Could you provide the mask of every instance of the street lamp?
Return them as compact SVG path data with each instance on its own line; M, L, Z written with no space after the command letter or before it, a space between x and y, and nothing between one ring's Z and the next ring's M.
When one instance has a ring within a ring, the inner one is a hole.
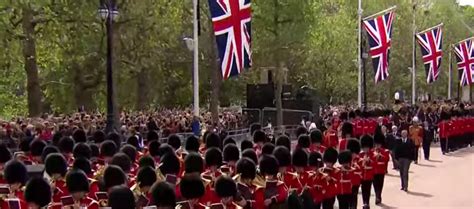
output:
M116 0L100 0L100 3L98 11L100 18L104 21L106 25L107 41L107 67L106 71L107 93L107 112L106 133L114 131L117 126L116 117L116 112L115 97L113 77L113 23L118 17L119 13L117 9Z

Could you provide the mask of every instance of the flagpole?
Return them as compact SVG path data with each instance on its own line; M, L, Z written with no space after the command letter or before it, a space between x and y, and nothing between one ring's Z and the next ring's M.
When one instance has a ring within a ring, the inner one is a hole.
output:
M199 50L198 37L198 0L193 0L193 48L194 46L193 53L193 113L196 121L199 116L199 79L199 53L198 48Z
M413 26L412 24L413 30L413 38L412 42L413 46L412 59L412 104L415 105L416 103L416 5L415 0L412 0L413 6Z
M362 5L362 0L358 0L358 61L358 106L359 108L362 107L362 56L362 48L361 44L362 28L362 12L363 14Z
M370 19L381 14L383 14L396 9L397 7L398 6L393 6L389 8L376 13L371 15L364 18L362 19L365 20Z
M464 42L468 40L474 39L474 37L469 37L471 38L467 38L456 43L453 45L458 45L459 43Z
M417 35L420 34L424 33L431 30L435 28L441 27L445 24L443 23L441 23L437 25L429 28L417 33Z
M448 58L449 65L448 78L448 99L450 100L452 97L451 92L452 94L452 47L453 47L451 44L448 50L449 55Z

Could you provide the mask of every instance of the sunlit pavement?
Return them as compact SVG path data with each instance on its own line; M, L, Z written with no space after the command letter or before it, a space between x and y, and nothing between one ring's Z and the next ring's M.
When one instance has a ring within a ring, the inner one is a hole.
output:
M400 190L400 180L398 171L391 169L393 165L389 164L389 173L386 177L382 198L382 205L375 207L375 200L372 187L371 208L402 209L418 209L425 208L448 209L474 209L474 148L465 148L446 155L442 155L439 147L435 145L431 149L431 157L430 161L424 160L422 153L420 149L420 160L418 165L413 163L411 164L410 171L408 193ZM359 203L362 203L361 195L359 195Z

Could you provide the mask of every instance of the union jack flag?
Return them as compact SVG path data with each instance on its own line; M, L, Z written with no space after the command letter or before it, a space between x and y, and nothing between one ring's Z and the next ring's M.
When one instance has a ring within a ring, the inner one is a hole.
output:
M457 62L460 78L460 85L462 86L466 86L472 84L474 79L473 74L474 76L474 47L472 41L474 39L470 39L465 41L461 42L454 46Z
M425 66L425 70L427 75L427 83L431 83L437 80L439 75L439 69L441 65L442 55L442 27L437 27L424 33L420 33L416 35L418 42L421 47L421 51L423 56L423 61Z
M375 75L375 81L376 83L387 79L389 75L389 60L391 44L392 25L394 18L394 11L391 11L383 15L379 16L372 19L364 20L363 23L365 29L369 35L368 37L370 49L370 56L371 54Z
M250 0L209 0L209 4L210 8L220 61L220 65L223 79L225 80L232 76L240 74L242 70L251 66L251 4Z

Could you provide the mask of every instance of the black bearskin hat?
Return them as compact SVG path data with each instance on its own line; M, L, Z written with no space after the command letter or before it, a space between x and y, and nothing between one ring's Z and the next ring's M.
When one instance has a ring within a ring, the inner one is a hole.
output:
M351 163L352 159L352 153L350 151L346 150L347 151L341 151L343 152L339 153L338 160L339 164L346 164Z
M227 144L232 144L237 145L236 141L231 137L226 137L224 140L223 144L224 148Z
M83 171L78 169L74 169L69 172L68 173L66 177L66 182L67 188L70 193L81 192L89 192L89 181L87 176Z
M29 180L26 186L24 194L25 200L28 203L33 203L38 206L40 207L44 207L48 205L51 201L52 195L51 188L49 184L44 178L40 177L36 177Z
M223 150L223 160L226 162L238 161L240 157L240 152L237 146L233 144L229 144L225 146Z
M278 174L279 168L278 160L274 157L269 155L263 155L260 159L259 165L260 173L263 175L269 175L274 176Z
M307 134L301 134L298 138L298 147L305 148L309 148L311 143L310 138Z
M179 173L180 169L180 163L178 157L173 153L166 153L161 159L161 164L159 168L163 175L172 174L172 175L176 175Z
M38 139L34 139L30 144L30 152L32 156L41 156L43 152L43 150L46 146L47 145L45 141Z
M12 160L8 162L7 162L4 169L4 177L6 181L8 184L21 183L22 186L26 183L28 176L27 170L25 166L22 162L16 160Z
M345 121L342 125L341 129L342 135L344 138L347 135L352 136L353 134L353 127L352 123L346 122Z
M237 163L236 166L236 172L240 174L242 179L249 179L253 180L256 176L256 166L254 162L250 159L246 157L242 157Z
M58 146L59 142L63 136L63 132L61 131L57 132L53 135L52 141L52 145L57 146Z
M56 153L50 153L46 158L45 165L45 169L46 173L50 176L53 176L53 174L59 174L64 177L67 171L68 166L66 160L62 154Z
M131 161L131 162L135 162L137 157L137 151L135 147L129 144L127 144L122 147L120 151L123 153L124 153L128 156Z
M230 197L234 197L236 195L237 191L237 186L235 182L232 178L224 176L219 176L221 177L218 177L215 183L215 190L217 195L222 198Z
M267 138L265 132L261 131L262 130L258 130L254 132L253 137L253 142L256 143L263 143L267 142Z
M260 130L261 130L262 127L261 124L257 123L254 123L250 125L250 134L253 136L255 132L255 131Z
M285 147L281 146L277 147L276 147L273 153L274 157L278 160L278 163L280 167L284 167L291 166L291 154L289 150Z
M140 158L138 162L139 168L145 167L148 166L152 167L154 170L156 167L156 163L154 159L152 157L148 156L144 156Z
M168 144L163 143L163 145L162 143L158 149L158 154L161 158L162 157L166 154L174 154L175 152L174 148Z
M74 141L79 143L82 142L87 142L87 137L85 131L81 129L77 129L73 132L72 137L74 140Z
M115 165L108 165L105 170L104 173L103 178L105 190L107 190L113 187L118 185L122 185L126 184L127 180L125 173L123 172L121 168Z
M91 157L92 157L96 158L100 156L100 150L99 145L95 144L90 144L89 146L91 149Z
M304 134L308 134L308 131L305 127L299 126L296 131L296 135L299 139L299 136Z
M308 162L309 166L311 166L318 167L318 168L323 166L322 157L321 153L317 152L311 152L309 155Z
M209 133L206 138L206 140L205 144L207 149L214 147L219 148L221 148L221 140L218 134L214 133Z
M327 148L324 153L323 157L323 161L325 162L332 163L336 163L336 162L338 158L338 154L337 150L336 150L333 148Z
M137 174L137 178L136 180L140 187L152 186L157 180L157 177L154 169L148 166L146 167L140 168Z
M374 144L376 144L383 145L385 142L385 136L382 134L378 134L374 135L374 141L373 139Z
M249 149L244 150L242 153L242 157L246 157L253 161L256 165L258 162L258 158L256 152L252 149L249 148Z
M102 156L107 157L113 157L113 155L117 152L117 148L116 144L112 141L111 140L107 140L103 142L102 143L100 147L100 152Z
M149 150L148 148L148 150L150 155L154 157L155 157L159 156L159 152L158 151L161 145L157 140L153 140L155 141L151 141L148 145Z
M74 146L73 153L74 158L81 158L81 157L85 158L90 159L92 155L92 151L89 145L85 143L79 143Z
M204 185L202 180L199 174L185 174L181 179L179 185L182 197L187 200L192 199L200 198L204 195L205 191Z
M165 181L154 184L151 190L152 198L154 203L152 204L160 208L175 208L176 204L176 196L174 187L172 185Z
M9 161L12 157L11 153L5 144L0 144L0 163L5 163Z
M65 136L67 137L62 137L60 141L59 142L58 146L59 150L63 153L72 153L74 147L75 141L70 137L69 137Z
M177 135L173 134L169 136L167 140L167 143L171 146L176 150L178 150L181 146L181 138Z
M360 142L361 140L360 145L361 143L361 148L373 148L374 144L374 141L372 137L368 135L364 135L363 137L362 135Z
M86 158L81 157L79 158L75 158L74 162L73 163L73 169L76 169L81 170L87 175L93 174L91 166L91 162Z
M246 139L242 141L240 145L241 149L241 150L252 149L253 149L253 142L252 142L249 140Z
M50 145L46 146L43 150L43 154L42 152L41 158L42 162L45 162L48 155L54 153L60 153L59 149L57 147Z
M346 112L341 112L339 116L339 119L343 121L347 120L348 118L348 113Z
M359 141L355 139L349 139L347 143L347 149L350 151L354 154L359 154L361 150L361 147Z
M272 155L273 152L275 148L275 145L269 142L265 143L262 147L262 154Z
M116 153L112 158L110 162L110 164L119 166L125 173L130 173L132 167L132 163L130 159L125 153L119 152L120 153Z
M157 132L153 130L152 130L148 132L147 135L147 141L152 142L150 141L158 140L159 138L159 136Z
M320 130L318 129L311 131L310 137L313 144L314 143L322 143L323 139L323 136Z
M291 150L291 143L289 138L286 135L282 135L278 137L276 141L275 146L283 146L287 148L289 150Z
M108 134L106 138L106 141L109 140L113 141L115 144L117 148L121 146L121 142L122 142L121 136L118 133L112 132Z
M205 154L205 158L206 166L216 166L218 167L222 165L222 154L220 150L217 148L213 147L209 149L208 148Z
M191 137L188 137L185 143L185 150L189 152L197 152L199 151L200 143L198 138L194 136L189 136Z
M293 166L298 167L306 167L308 164L308 155L306 151L302 149L297 149L293 152L292 157L292 162Z
M93 135L94 142L99 144L103 142L104 140L105 142L106 135L102 130L98 130L94 132Z
M116 186L112 187L110 192L108 196L108 206L112 209L132 209L136 207L135 202L135 198L133 193L128 187L121 185L120 186Z
M356 117L356 113L354 111L350 111L349 114L349 119L352 119Z
M199 174L203 172L204 168L204 161L201 156L200 154L193 152L194 153L190 153L185 157L184 162L184 167L185 173L193 173L195 172L199 173Z
M131 136L128 138L126 143L131 146L135 147L137 150L139 147L139 138L138 140L137 136L133 135L134 136Z

